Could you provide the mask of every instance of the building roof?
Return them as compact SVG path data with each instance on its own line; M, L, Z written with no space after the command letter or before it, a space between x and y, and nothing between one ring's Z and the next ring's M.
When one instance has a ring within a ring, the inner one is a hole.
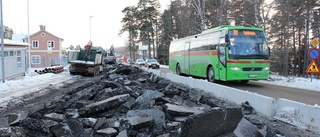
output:
M62 40L63 42L63 39L54 35L51 33L47 31L46 32L46 28L45 25L40 25L40 31L37 32L29 36L31 37L42 32L45 32L53 36L54 37L55 37ZM25 39L27 39L26 37Z
M4 39L3 41L5 46L6 45L10 45L23 46L28 46L28 43L18 41L8 40L10 39Z

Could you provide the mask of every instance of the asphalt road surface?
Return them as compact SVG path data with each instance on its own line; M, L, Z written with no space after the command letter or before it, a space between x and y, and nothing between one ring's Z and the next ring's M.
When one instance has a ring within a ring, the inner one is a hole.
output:
M317 104L320 105L320 92L304 89L295 88L291 87L276 85L266 83L257 81L250 81L246 84L235 82L221 82L217 83L219 84L239 89L243 90L248 91L262 95L268 96L276 99L281 98L283 98L299 102L308 104L313 105ZM161 72L166 73L171 71L165 68L160 68Z

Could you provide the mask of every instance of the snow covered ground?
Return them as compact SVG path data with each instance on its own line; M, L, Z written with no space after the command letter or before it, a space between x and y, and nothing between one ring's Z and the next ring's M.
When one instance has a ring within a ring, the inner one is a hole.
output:
M311 78L295 77L289 76L291 77L286 77L279 75L275 74L271 74L273 75L270 75L270 79L267 81L258 81L260 82L264 82L277 85L292 87L304 89L307 89L316 91L320 92L320 79Z
M0 87L0 107L7 105L8 102L19 98L25 95L31 94L35 92L39 92L39 90L44 89L48 87L68 80L75 76L73 76L69 74L68 69L66 69L62 72L57 74L51 73L41 74L41 75L33 71L36 69L32 69L31 72L31 76L28 75L16 78L12 80L6 80L4 84L1 80Z

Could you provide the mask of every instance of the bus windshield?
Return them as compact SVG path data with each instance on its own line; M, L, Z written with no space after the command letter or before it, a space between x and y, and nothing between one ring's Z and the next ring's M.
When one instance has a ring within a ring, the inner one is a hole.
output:
M247 30L230 30L229 33L230 44L228 46L229 52L229 58L232 59L253 59L251 58L260 59L269 59L269 51L267 45L266 39L264 34L263 31Z

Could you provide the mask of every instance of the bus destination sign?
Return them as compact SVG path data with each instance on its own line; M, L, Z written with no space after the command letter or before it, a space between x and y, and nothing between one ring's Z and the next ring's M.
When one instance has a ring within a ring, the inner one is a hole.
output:
M256 35L256 31L243 30L243 31L240 30L241 33L242 31L242 35L251 36L255 36ZM233 31L232 35L238 36L239 34L239 30L233 30L232 33Z
M256 35L256 32L254 31L243 31L244 36L245 35L249 35L252 36Z

